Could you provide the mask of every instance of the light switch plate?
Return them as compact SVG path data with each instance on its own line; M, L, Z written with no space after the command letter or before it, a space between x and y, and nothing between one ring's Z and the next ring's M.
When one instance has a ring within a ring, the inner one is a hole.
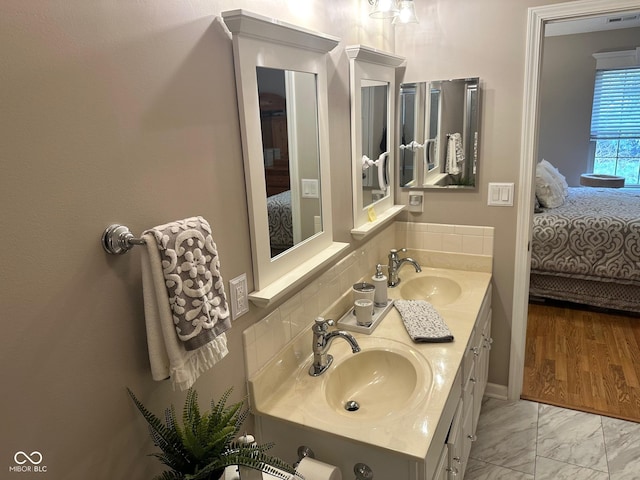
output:
M319 184L317 179L301 179L302 191L302 198L319 198Z
M514 183L488 183L488 206L513 206L514 188Z

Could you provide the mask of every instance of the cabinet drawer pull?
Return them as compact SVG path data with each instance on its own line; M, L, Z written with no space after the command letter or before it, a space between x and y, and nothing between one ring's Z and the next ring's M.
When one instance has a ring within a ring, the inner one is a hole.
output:
M467 437L473 442L475 442L477 440L477 436L472 434L467 435Z
M459 464L461 464L461 458L459 457L454 457L453 460L457 462Z
M452 467L445 470L450 473L451 473L452 476L457 476L458 474L458 469L456 467Z

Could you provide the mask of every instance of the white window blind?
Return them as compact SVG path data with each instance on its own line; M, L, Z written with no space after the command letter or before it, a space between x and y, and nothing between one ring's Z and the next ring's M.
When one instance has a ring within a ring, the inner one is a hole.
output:
M627 69L603 70L597 70L596 75L591 125L591 140L640 137L640 68L625 68Z

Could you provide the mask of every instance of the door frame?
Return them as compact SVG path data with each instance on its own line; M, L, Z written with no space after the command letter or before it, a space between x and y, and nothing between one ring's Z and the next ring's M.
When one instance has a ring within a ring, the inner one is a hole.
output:
M542 61L542 47L544 36L544 25L549 22L575 19L581 17L614 14L634 10L640 10L640 0L580 0L558 4L528 8L527 37L525 63L525 80L523 92L523 103L519 184L515 258L512 321L508 389L507 393L509 400L518 400L522 392L528 304L530 264L530 252L529 247L531 238L533 209L535 192L534 186L537 151L538 129L539 85Z

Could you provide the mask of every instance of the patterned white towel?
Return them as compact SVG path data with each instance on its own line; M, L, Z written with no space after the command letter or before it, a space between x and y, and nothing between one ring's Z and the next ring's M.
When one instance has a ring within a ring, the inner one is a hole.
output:
M171 379L173 386L186 391L201 374L222 359L228 353L225 332L231 325L223 281L220 274L217 248L213 240L209 224L201 217L193 217L149 229L143 235L146 245L142 257L143 291L148 345L152 374L155 380Z
M394 304L401 316L406 329L408 333L414 342L431 342L436 343L451 342L455 339L441 316L433 306L429 302L422 300L395 300Z

